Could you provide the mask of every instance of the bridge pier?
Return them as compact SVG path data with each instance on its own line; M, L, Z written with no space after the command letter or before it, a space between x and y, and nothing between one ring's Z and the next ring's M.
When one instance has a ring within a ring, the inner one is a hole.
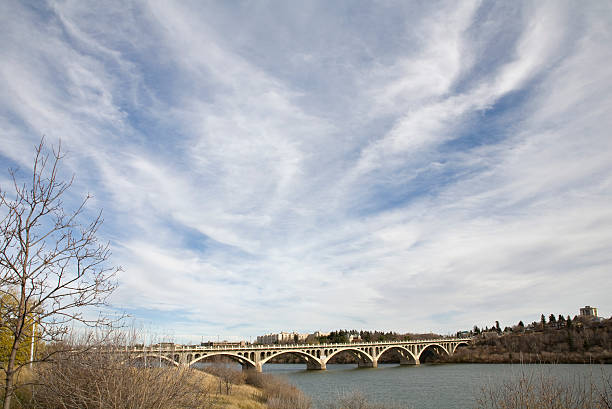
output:
M326 370L326 363L322 362L315 362L307 361L307 370Z
M376 368L378 367L378 363L376 358L375 360L371 361L365 361L359 360L358 363L358 367L361 368Z
M420 365L420 363L419 359L415 359L403 358L403 356L400 360L400 365Z

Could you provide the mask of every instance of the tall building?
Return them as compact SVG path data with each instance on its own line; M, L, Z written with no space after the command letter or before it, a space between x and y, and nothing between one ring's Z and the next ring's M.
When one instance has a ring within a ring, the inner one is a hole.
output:
M597 308L586 305L584 308L580 308L580 316L585 317L592 317L596 318L598 316L597 309Z

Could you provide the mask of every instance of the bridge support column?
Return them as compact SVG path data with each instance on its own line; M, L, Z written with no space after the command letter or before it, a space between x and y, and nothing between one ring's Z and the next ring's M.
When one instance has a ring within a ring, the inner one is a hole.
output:
M184 353L180 353L179 355L179 359L178 361L179 367L184 368L189 366L189 362L187 360L187 355Z
M240 362L242 371L245 372L249 371L262 372L262 367L261 363L257 362L256 362L254 366L246 362Z
M372 361L358 361L358 367L361 368L377 368L378 364L377 360L376 359Z
M419 365L420 363L418 359L414 360L415 359L405 358L402 357L400 360L400 365Z
M308 361L307 364L307 370L326 370L326 363L322 362L314 362Z

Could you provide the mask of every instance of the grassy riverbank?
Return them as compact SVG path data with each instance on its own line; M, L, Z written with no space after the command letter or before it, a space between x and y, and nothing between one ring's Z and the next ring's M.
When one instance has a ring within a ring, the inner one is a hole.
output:
M71 355L37 367L31 372L26 369L20 375L21 380L30 383L19 390L10 409L72 409L95 408L134 409L311 409L311 400L300 390L280 377L253 372L244 372L232 365L222 363L207 367L206 371L190 368L163 367L159 368L145 368L126 365L110 356L92 354L83 356ZM369 403L363 395L357 393L337 397L325 404L325 409L399 409L394 407Z
M17 390L10 409L71 409L94 408L134 409L256 409L275 408L266 404L276 396L272 390L244 383L244 376L235 382L191 368L162 367L158 368L146 368L127 362L119 356L93 350L86 353L65 353L57 354L52 361L38 364L30 371L27 367L23 367L18 376L22 386ZM276 409L299 408L296 406L276 406Z

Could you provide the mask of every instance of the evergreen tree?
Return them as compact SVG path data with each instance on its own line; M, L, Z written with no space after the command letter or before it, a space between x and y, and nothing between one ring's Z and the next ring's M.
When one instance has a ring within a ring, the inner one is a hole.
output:
M554 314L550 314L549 318L549 322L552 324L556 322L556 319Z
M14 335L11 329L16 319L14 312L16 296L10 291L0 297L0 362L7 362L9 358L14 341ZM40 334L38 330L35 331L35 324L37 313L29 314L25 319L25 324L26 330L24 333L23 340L17 350L15 360L16 364L22 364L30 359L32 343L34 343L34 350L38 350ZM35 333L33 338L32 334L33 330Z

